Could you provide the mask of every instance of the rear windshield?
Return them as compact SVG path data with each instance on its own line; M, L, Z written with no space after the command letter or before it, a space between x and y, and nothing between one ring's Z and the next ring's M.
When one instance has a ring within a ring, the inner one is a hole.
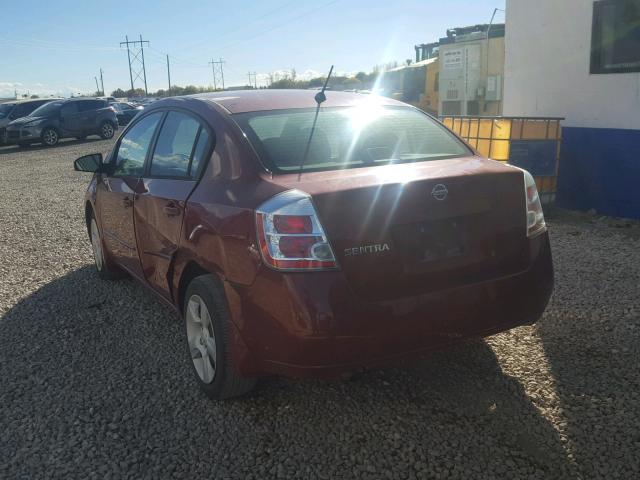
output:
M301 170L314 171L374 166L398 163L418 162L470 155L470 150L434 119L413 108L364 104L360 107L320 108L315 128L311 136L316 109L299 109L244 113L233 116L248 137L267 167L274 172L293 172Z

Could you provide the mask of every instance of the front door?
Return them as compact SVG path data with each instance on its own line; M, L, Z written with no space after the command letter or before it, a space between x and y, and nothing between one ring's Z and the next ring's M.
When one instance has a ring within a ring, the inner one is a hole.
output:
M113 260L134 275L140 276L141 272L133 218L135 198L144 192L144 184L142 178L144 171L145 161L156 129L162 117L163 112L156 112L140 119L133 127L129 129L121 139L110 160L115 163L111 175L103 175L98 183L97 196L96 200L100 214L100 220L105 247Z
M144 192L136 197L134 219L143 274L151 286L166 298L171 300L172 290L169 276L174 255L179 246L185 207L188 198L195 187L201 171L211 147L211 134L198 119L184 113L171 111L167 115L158 137L152 157L143 180Z

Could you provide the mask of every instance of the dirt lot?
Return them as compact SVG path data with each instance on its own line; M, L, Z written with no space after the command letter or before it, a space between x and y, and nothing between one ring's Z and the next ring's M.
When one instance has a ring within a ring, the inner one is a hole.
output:
M198 391L188 369L180 324L141 287L127 280L111 284L96 278L82 216L82 196L89 176L72 171L72 161L81 154L109 150L110 141L66 142L55 149L0 148L0 478L263 478L640 478L640 229L637 224L583 215L557 214L549 221L556 269L556 291L545 317L537 324L444 351L407 366L368 371L348 381L296 381L265 378L252 396L216 405Z

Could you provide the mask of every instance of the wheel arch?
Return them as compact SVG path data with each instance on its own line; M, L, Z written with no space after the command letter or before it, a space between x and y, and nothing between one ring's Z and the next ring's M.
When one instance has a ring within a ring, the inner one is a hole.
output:
M91 227L90 225L92 216L95 216L95 212L92 203L88 200L86 200L85 205L85 222L87 230L87 232L90 238L91 233L90 229Z
M221 289L224 293L222 282L217 272L213 272L205 268L196 261L194 260L189 260L181 271L176 291L176 305L181 313L183 310L185 297L188 286L193 279L203 275L212 275L215 279Z

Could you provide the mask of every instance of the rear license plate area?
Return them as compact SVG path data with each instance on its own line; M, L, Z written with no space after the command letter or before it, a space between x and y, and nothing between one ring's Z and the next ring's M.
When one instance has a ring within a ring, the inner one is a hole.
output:
M466 256L468 252L467 226L464 218L458 217L406 225L394 226L393 233L394 242L398 247L406 263L431 264Z

